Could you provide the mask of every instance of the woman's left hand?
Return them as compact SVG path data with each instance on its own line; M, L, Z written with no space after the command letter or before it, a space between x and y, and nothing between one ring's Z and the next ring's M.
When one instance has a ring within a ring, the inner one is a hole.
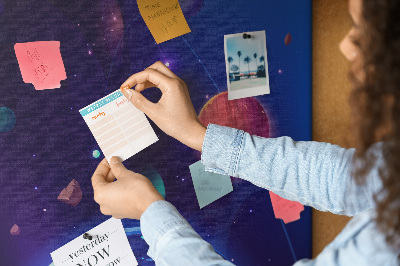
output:
M119 219L126 218L135 219L139 220L144 211L154 202L160 200L165 200L158 191L157 191L148 178L140 174L132 172L125 168L121 161L118 157L112 157L109 165L106 159L103 159L98 166L92 177L92 184L94 192L94 199L100 206L100 210L103 214L112 216ZM116 182L112 182L117 178Z

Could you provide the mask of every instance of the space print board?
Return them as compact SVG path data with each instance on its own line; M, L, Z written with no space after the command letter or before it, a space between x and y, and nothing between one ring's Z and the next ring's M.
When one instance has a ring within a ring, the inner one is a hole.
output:
M226 35L224 37L224 45L226 69L228 93L228 100L232 100L254 96L262 95L270 93L267 56L266 41L265 31L255 31L253 32L249 32Z

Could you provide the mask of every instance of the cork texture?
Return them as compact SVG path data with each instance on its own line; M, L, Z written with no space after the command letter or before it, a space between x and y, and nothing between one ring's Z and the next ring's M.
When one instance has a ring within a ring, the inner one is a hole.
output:
M355 145L350 132L350 114L349 95L351 91L351 85L348 79L348 72L351 65L342 54L339 49L339 44L353 25L348 10L348 1L344 0L330 1L332 0L315 0L313 4L313 52L312 56L313 70L312 77L313 81L313 115L312 119L313 125L313 141L327 142L349 148ZM328 244L337 236L349 220L349 217L313 210L313 217L312 219L313 229L312 243L313 245L312 253L315 258L324 248Z

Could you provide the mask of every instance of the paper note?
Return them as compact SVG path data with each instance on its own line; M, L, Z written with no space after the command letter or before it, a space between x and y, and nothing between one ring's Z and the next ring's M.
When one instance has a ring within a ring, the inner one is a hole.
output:
M137 0L138 7L141 14L146 24L153 36L157 44L158 44L171 39L182 35L190 32L190 29L187 23L183 14L180 6L178 0Z
M202 208L220 198L229 193L233 191L233 187L231 181L230 176L227 176L215 173L205 171L205 166L199 161L189 166L195 190L198 201L200 208Z
M300 219L300 213L304 210L304 206L298 202L292 201L287 200L277 195L272 192L270 192L270 196L272 205L276 219L282 219L284 222L286 224Z
M80 110L80 113L84 119L96 140L108 162L112 156L120 157L122 162L145 148L159 140L151 126L144 113L138 109L122 94L119 89L88 106Z
M37 41L39 42L19 43L14 44L14 48L20 69L23 80L26 83L32 83L37 91L38 90L60 88L60 81L67 78L63 62L60 51L60 42L56 41Z
M138 265L137 261L130 246L122 224L121 220L112 218L95 227L86 233L92 236L91 240L83 238L84 232L78 237L50 254L52 258L55 266L88 266L92 265L103 266L110 266L114 265L125 266L129 266Z

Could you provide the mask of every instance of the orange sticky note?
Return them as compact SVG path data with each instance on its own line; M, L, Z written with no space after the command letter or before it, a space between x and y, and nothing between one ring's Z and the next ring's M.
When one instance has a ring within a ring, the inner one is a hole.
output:
M191 32L183 14L180 6L178 0L137 0L138 7L141 14L146 24L153 36L157 44L158 44L171 39L182 35Z
M19 43L14 44L14 48L20 69L24 83L33 83L36 90L60 88L60 81L67 78L63 62L60 51L60 41L37 41L39 42Z
M287 200L279 196L272 192L269 192L273 209L275 216L276 219L282 219L285 224L295 221L300 219L300 213L304 210L304 206L298 202L292 201Z

